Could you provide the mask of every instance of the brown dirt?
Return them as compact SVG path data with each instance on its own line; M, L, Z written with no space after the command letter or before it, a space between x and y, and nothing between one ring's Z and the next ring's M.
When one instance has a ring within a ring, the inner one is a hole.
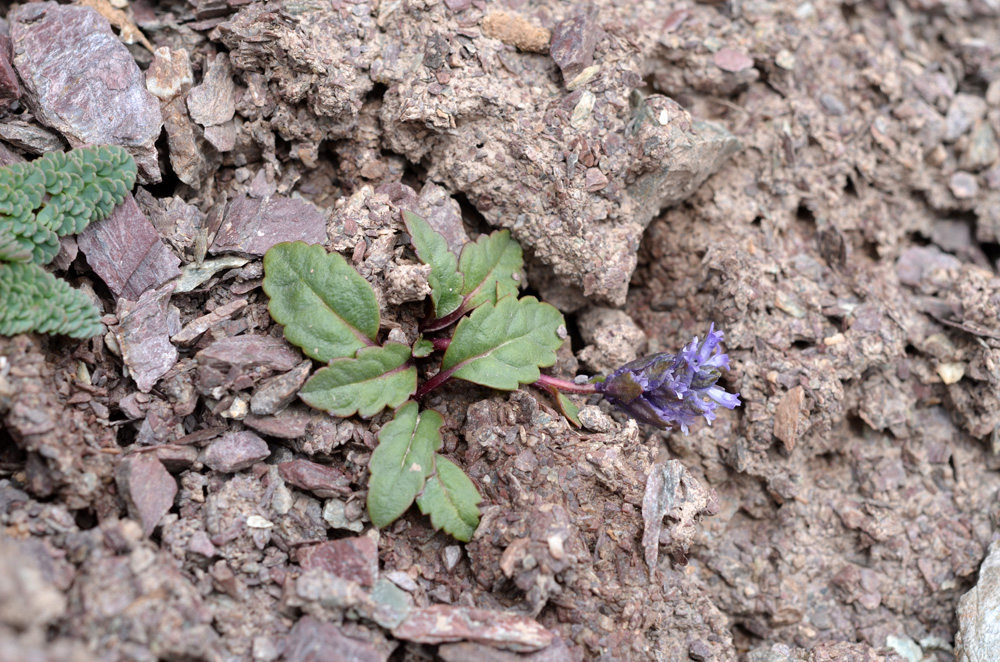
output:
M0 660L90 661L541 660L952 661L958 599L971 585L1000 524L1000 278L1000 10L985 0L573 3L410 0L371 2L135 1L121 35L141 29L158 52L128 46L165 124L156 149L163 182L137 190L138 214L181 280L163 284L149 265L133 266L147 293L132 302L103 274L123 261L65 245L59 268L103 303L108 334L84 343L28 335L0 341ZM413 340L426 293L426 270L414 265L398 212L405 207L433 219L454 247L491 227L508 227L527 251L527 286L563 310L574 332L553 372L566 378L656 351L674 351L713 322L724 331L732 369L723 379L744 405L685 435L639 428L598 402L580 400L585 430L570 428L544 393L448 386L426 402L445 416L445 451L467 470L484 496L481 526L469 545L435 532L415 510L381 532L373 530L363 509L369 456L388 413L369 421L325 418L293 400L309 368L267 316L260 257L270 241L323 236L374 285L383 311L383 336ZM68 130L40 124L47 96L30 91L0 117L3 163L51 149ZM25 80L32 58L19 54L16 10L12 11L14 67ZM154 174L150 138L135 143ZM435 640L442 622L461 634Z

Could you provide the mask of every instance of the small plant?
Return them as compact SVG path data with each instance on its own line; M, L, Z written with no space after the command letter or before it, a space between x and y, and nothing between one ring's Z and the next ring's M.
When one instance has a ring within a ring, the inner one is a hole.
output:
M90 222L106 218L131 190L136 178L136 165L132 156L119 146L88 146L65 153L49 153L32 162L16 164L0 169L0 335L12 335L32 331L86 338L100 333L100 313L84 294L71 288L40 267L53 261L59 250L59 237L82 231Z
M409 346L395 342L377 343L380 315L373 288L338 254L299 242L277 244L265 255L263 288L270 299L269 310L273 319L284 326L285 337L312 358L327 365L314 373L298 394L307 404L336 416L373 416L387 407L395 409L394 418L378 432L379 444L371 456L367 503L370 520L381 529L394 521L415 503L435 527L468 542L478 526L480 496L470 478L453 462L441 455L443 419L437 411L421 409L418 401L450 379L460 379L499 390L513 390L530 383L550 391L565 415L578 426L577 409L563 392L598 393L638 420L664 428L678 423L686 433L688 423L701 414L711 423L716 403L732 408L740 402L715 384L729 361L716 347L723 336L712 329L700 347L696 340L678 356L663 354L627 364L601 383L576 384L541 374L540 368L552 366L567 331L560 311L530 296L518 297L523 252L505 229L466 244L457 258L449 249L444 238L413 212L402 212L418 259L430 266L431 313L421 326L422 334ZM419 386L415 359L430 356L443 351L438 373ZM437 335L455 325L451 337Z

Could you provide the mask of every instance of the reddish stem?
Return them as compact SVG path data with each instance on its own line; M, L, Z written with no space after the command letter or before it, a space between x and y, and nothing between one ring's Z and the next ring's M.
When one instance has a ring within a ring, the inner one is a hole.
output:
M451 369L449 370L441 370L436 375L420 385L416 392L414 397L419 400L448 380L456 369Z
M435 351L445 351L450 344L451 340L450 338L435 338L431 340Z
M554 388L565 393L588 394L598 393L596 384L579 384L569 381L542 374L535 385L544 388L550 389Z

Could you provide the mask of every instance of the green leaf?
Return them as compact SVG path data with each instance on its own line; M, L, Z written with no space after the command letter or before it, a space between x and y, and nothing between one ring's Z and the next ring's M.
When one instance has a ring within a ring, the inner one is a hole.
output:
M458 261L454 253L450 250L444 237L433 229L423 218L409 211L403 210L402 215L418 257L423 263L431 266L431 272L428 279L435 316L441 318L459 308L463 301L463 276L458 270Z
M496 305L488 302L480 306L468 317L459 322L452 340L444 355L441 373L500 390L514 390L521 384L533 383L540 377L539 367L548 367L556 362L556 350L563 344L557 330L565 324L561 313L551 305L538 302L533 296L517 299L511 295L499 300Z
M423 492L416 499L420 511L429 516L435 529L445 531L460 541L469 542L479 523L479 513L478 504L483 501L474 484L461 468L445 457L435 455L436 473L427 479Z
M434 346L432 342L426 339L421 336L413 343L412 354L415 358L424 358L432 354L434 350Z
M473 309L487 301L496 303L498 299L508 295L517 295L519 284L517 279L523 266L522 250L518 243L512 239L507 229L487 235L480 236L477 241L468 243L463 247L459 263L459 269L464 275L464 286L461 293L465 296L465 309Z
M387 526L404 513L424 487L426 477L433 472L433 453L443 445L440 429L443 424L443 416L432 410L418 411L418 403L409 401L397 410L393 420L385 425L378 434L379 444L371 456L367 503L368 513L373 524L381 529Z
M61 334L76 338L88 338L101 333L103 328L100 322L101 313L84 293L73 289L64 281L56 278L36 264L0 262L0 335L10 336L31 331L50 334Z
M263 289L270 298L269 311L275 322L283 325L285 338L312 358L325 362L338 358L353 357L360 348L373 345L379 326L379 309L372 286L362 277L337 253L328 254L322 246L294 242L277 244L265 254Z
M575 427L580 428L581 424L579 418L579 408L563 393L555 389L553 389L557 404L564 417L572 423Z
M305 383L299 394L302 400L311 406L339 417L353 416L356 412L363 417L369 417L379 412L387 406L396 408L415 392L417 385L416 367L406 365L410 357L409 347L403 344L391 342L382 347L366 347L358 350L356 358L333 359L328 366L320 369Z

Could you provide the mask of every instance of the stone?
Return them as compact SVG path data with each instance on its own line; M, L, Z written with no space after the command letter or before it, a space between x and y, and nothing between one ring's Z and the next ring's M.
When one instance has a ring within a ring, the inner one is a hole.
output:
M309 244L325 244L327 240L325 217L315 206L303 199L276 196L259 200L240 195L229 203L214 242L209 250L213 254L232 252L261 257L276 243L290 241L302 241Z
M243 431L227 434L209 444L203 451L200 457L200 461L213 470L223 473L234 473L250 467L254 464L265 459L270 455L270 451L265 441L251 431Z
M579 352L578 358L588 369L596 373L609 374L626 363L635 360L646 345L647 340L645 334L628 314L621 310L602 307L592 307L581 315L578 323L584 342L588 344Z
M385 662L385 657L370 643L348 637L341 632L340 628L333 624L320 622L308 616L300 619L292 630L287 639L283 661L289 662Z
M261 379L265 378L274 372L287 372L302 362L302 354L283 339L260 335L241 335L219 339L195 355L198 365L198 387L204 393L221 399L222 393L216 389L232 388L238 390L248 388Z
M565 82L571 81L586 68L593 64L595 46L604 34L597 21L596 12L593 4L577 10L572 16L559 22L553 30L549 51L552 58L560 68Z
M131 195L127 195L123 203L117 206L109 217L96 223L92 223L77 236L78 246L87 258L87 262L115 295L136 302L144 292L157 287L179 275L179 258L172 254L161 240L156 230L140 209Z
M126 504L130 517L139 522L146 537L150 536L161 519L172 507L178 490L176 482L156 456L150 452L139 452L126 456L117 467L115 477L119 492Z
M713 63L720 69L727 72L736 73L753 67L754 63L753 59L741 52L729 47L725 47L717 51L713 56Z
M312 371L313 364L310 359L306 359L287 373L273 377L261 383L250 400L250 410L254 415L261 416L271 415L287 407L295 398Z
M186 49L171 50L168 46L157 47L154 53L154 58L146 72L146 87L148 91L163 101L169 101L189 88L195 82L188 53Z
M949 187L954 196L959 199L967 199L976 197L979 190L978 182L974 174L964 171L957 171L951 177L949 181Z
M655 574L661 544L677 563L686 563L688 550L696 533L696 525L703 517L716 514L719 509L718 498L714 490L707 490L693 477L679 460L670 460L652 467L647 478L642 505L642 514L644 525L642 541L646 561L651 577ZM665 528L663 524L664 517L670 517L671 524Z
M193 345L209 330L220 323L229 319L248 305L247 299L235 299L210 312L191 321L179 332L170 338L175 345L183 347L188 347Z
M21 95L20 84L12 65L13 53L13 47L10 38L5 35L0 35L0 111L10 107Z
M371 538L364 536L345 538L302 547L298 551L298 562L305 570L322 569L366 587L373 587L378 573L378 547Z
M40 122L59 131L73 147L89 144L118 144L130 150L138 166L140 184L161 181L155 146L162 124L159 101L146 89L143 75L131 54L112 31L108 21L91 8L50 2L22 4L9 14L10 32L14 51L13 64L24 85L23 100Z
M123 298L118 301L117 314L120 323L114 331L125 365L140 391L148 393L162 376L166 374L177 361L178 351L169 341L172 323L168 308L173 285L169 283L165 288L145 292L136 303Z
M162 106L164 128L167 134L170 164L179 179L193 188L198 190L222 162L221 156L204 137L204 130L189 118L184 95L178 95Z
M433 229L444 237L450 250L457 256L461 253L462 248L469 240L464 224L460 205L455 199L451 197L447 189L427 180L420 192L416 204L416 211ZM408 208L400 203L403 209Z
M988 662L996 659L996 653L1000 648L1000 541L994 541L990 546L987 556L980 567L977 584L960 598L957 609L958 629L955 639L955 654L956 662Z
M192 88L187 97L187 107L192 120L205 127L225 124L234 117L236 105L236 89L229 57L226 53L219 53L213 58L207 59L207 67L201 84Z
M532 652L540 650L552 644L555 638L553 633L533 619L510 612L444 605L434 605L429 607L414 609L403 623L392 630L393 636L399 639L432 645L460 641L469 641L515 652Z
M946 128L944 138L944 142L953 142L968 131L974 124L985 116L988 107L985 99L981 96L959 93L953 98L947 112L945 119Z
M785 393L775 409L773 434L782 444L786 452L791 452L794 448L798 433L800 412L805 394L804 388L800 384Z
M350 487L350 480L344 472L337 468L302 459L279 463L278 468L281 478L295 487L310 492L322 498L350 495L352 491Z

